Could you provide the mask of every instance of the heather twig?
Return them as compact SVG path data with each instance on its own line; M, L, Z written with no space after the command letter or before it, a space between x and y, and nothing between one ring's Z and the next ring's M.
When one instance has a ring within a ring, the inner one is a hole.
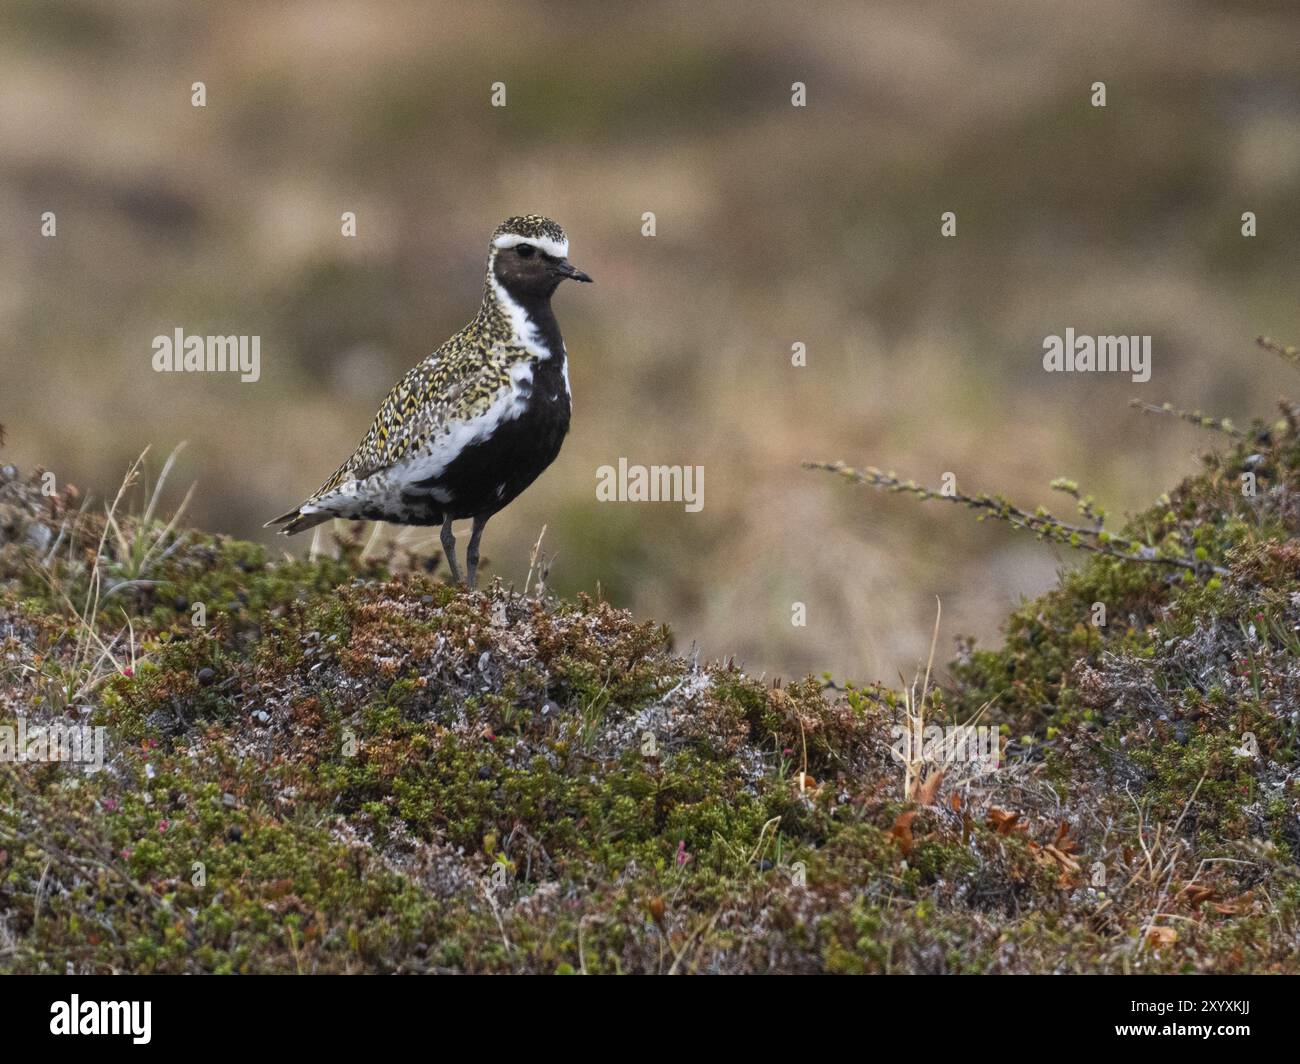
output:
M1083 514L1092 523L1083 525L1064 522L1042 507L1032 513L1016 506L1003 497L985 494L969 495L955 489L941 492L869 466L859 470L838 462L805 462L803 467L836 473L852 481L895 493L909 494L923 501L935 499L963 505L978 512L980 521L989 516L1015 527L1032 532L1041 538L1126 561L1168 565L1195 573L1210 572L1222 574L1228 570L1198 560L1194 557L1165 550L1105 530L1098 521L1099 513L1093 507L1090 499L1079 495L1077 487L1071 481L1057 480L1052 485L1078 499Z
M1272 352L1285 360L1295 367L1300 368L1300 350L1294 346L1285 345L1278 341L1267 336L1261 335L1256 338L1256 343L1264 349Z
M1234 425L1231 420L1226 418L1220 419L1195 410L1189 411L1176 408L1167 402L1160 405L1151 404L1137 399L1130 400L1130 406L1146 413L1172 416L1202 428L1218 431L1235 439L1246 439L1248 434Z

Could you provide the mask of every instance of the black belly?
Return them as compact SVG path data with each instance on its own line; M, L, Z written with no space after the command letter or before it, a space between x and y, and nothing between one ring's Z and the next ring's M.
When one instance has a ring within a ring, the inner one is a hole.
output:
M448 516L454 519L492 516L523 492L557 457L570 424L570 402L562 381L537 381L521 415L500 423L492 434L464 448L438 477L412 484L403 493L403 503L410 509L399 518L402 523L426 525L439 524ZM433 490L448 501L440 502L432 496Z

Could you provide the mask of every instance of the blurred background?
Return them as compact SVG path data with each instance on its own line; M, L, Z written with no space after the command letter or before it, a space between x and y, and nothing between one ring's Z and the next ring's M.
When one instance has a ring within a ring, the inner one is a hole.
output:
M1071 509L1047 481L1071 475L1121 519L1192 471L1208 436L1128 409L1132 396L1245 419L1300 389L1281 362L1254 350L1257 332L1299 341L1300 9L1295 3L1028 0L789 3L294 3L7 0L0 12L0 415L8 436L0 461L48 468L96 496L112 495L130 458L152 444L156 467L178 440L190 441L169 488L174 505L194 481L193 524L301 552L311 536L277 541L260 526L313 491L357 443L390 385L476 311L489 232L507 214L543 212L567 227L573 260L598 282L555 297L571 360L574 428L557 463L487 529L487 573L522 585L542 525L556 592L591 591L673 627L679 646L772 672L894 681L925 658L938 595L944 601L941 659L961 632L994 643L1008 608L1047 587L1072 556L952 507L877 494L798 467L804 458L877 465L934 485L950 470L961 487ZM1152 380L1043 373L1042 338L1065 331L1153 335ZM153 336L187 332L261 336L261 381L151 370ZM705 466L705 507L596 502L596 468L618 462ZM957 213L957 237L940 237L942 212ZM43 211L57 213L57 237L40 237ZM357 237L340 235L342 212L357 212ZM1107 107L1090 106L1092 82L1106 82ZM791 107L792 82L807 84L807 107ZM490 107L492 83L506 83L507 107ZM1245 210L1257 212L1258 236L1240 235ZM808 626L791 626L793 602L806 603ZM193 82L206 83L207 107L191 106ZM793 343L806 344L807 366L791 366ZM657 236L641 235L645 211L655 212Z

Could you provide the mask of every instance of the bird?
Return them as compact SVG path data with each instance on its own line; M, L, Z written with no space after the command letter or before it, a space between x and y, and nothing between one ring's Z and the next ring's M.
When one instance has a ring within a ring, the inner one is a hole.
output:
M303 504L265 524L288 536L335 518L376 521L419 526L441 526L440 537L454 583L462 583L452 522L472 518L472 530L466 552L467 585L476 587L481 537L487 521L522 493L556 459L571 422L571 397L566 348L550 301L563 280L590 283L593 278L568 262L569 241L563 229L549 218L534 214L509 217L491 233L481 308L469 323L404 375L388 395L354 453Z

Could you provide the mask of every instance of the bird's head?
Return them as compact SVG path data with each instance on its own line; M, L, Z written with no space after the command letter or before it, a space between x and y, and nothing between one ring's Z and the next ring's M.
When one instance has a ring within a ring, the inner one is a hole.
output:
M564 279L590 283L592 278L572 265L567 258L569 240L559 225L547 218L536 215L510 217L494 230L489 256L489 274L514 298L549 298Z

